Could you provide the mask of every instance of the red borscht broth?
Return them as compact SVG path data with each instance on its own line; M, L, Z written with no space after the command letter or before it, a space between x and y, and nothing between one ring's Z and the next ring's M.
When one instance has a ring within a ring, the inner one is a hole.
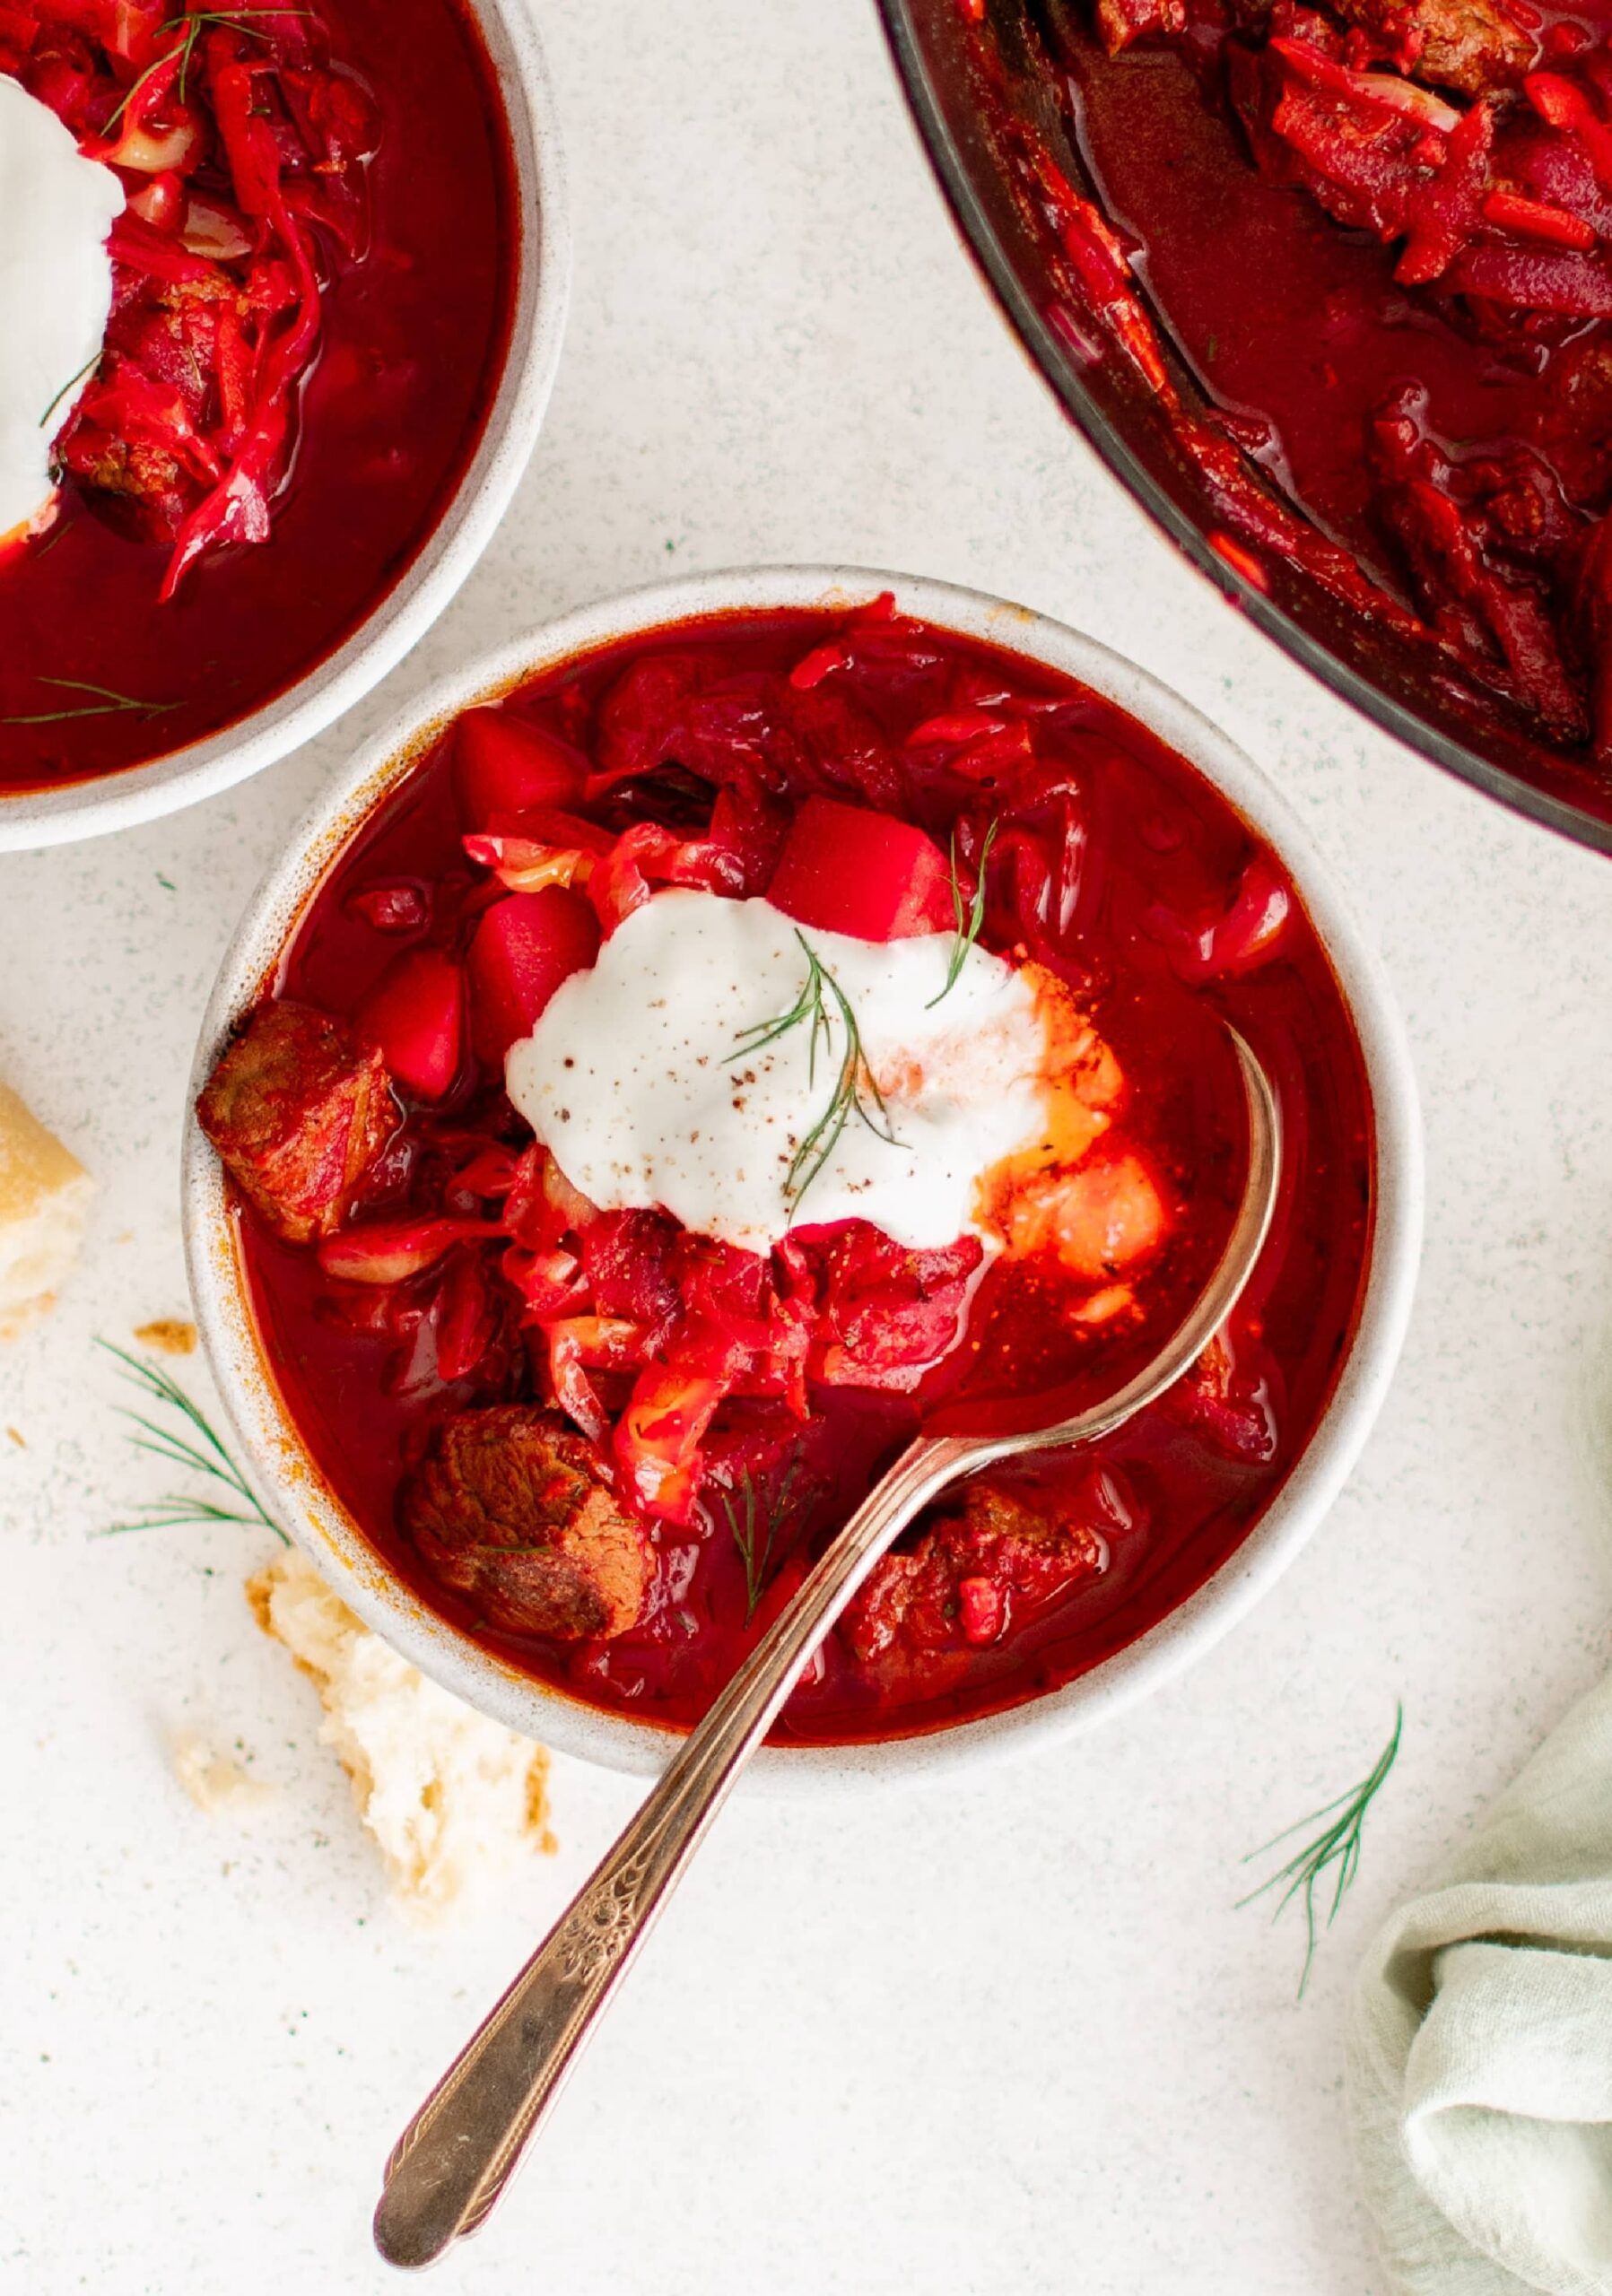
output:
M1272 1239L1228 1329L1171 1396L1099 1445L987 1472L934 1507L877 1568L785 1709L779 1739L837 1744L927 1730L1031 1699L1093 1666L1173 1609L1236 1548L1303 1452L1329 1397L1364 1295L1372 1216L1374 1132L1360 1046L1331 965L1279 860L1192 767L1110 701L1037 663L896 614L887 597L854 613L739 613L658 631L567 663L457 724L400 776L312 896L261 1003L241 1023L201 1097L199 1117L225 1161L264 1361L319 1470L388 1569L501 1659L591 1705L678 1729L696 1720L849 1510L923 1420L1052 1383L1102 1393L1156 1348L1214 1265L1242 1189L1247 1116L1224 1024L1242 1030L1274 1081L1285 1121L1285 1171Z
M1052 0L1028 9L1010 75L983 11L970 32L980 119L1066 306L1054 315L1085 362L1115 356L1155 402L1175 452L1198 472L1216 552L1259 589L1291 564L1367 627L1380 664L1416 660L1431 686L1532 778L1602 818L1612 813L1612 56L1604 7L1539 10L1513 0ZM1040 83L1087 178L1076 185L1032 120L1019 77Z
M166 0L20 0L0 9L0 70L62 121L84 157L111 170L126 199L111 232L112 312L89 377L67 378L52 449L55 509L0 540L0 792L56 787L148 761L241 719L301 679L362 623L429 537L475 451L507 350L518 237L513 162L494 72L462 0L325 0L304 8L175 12Z

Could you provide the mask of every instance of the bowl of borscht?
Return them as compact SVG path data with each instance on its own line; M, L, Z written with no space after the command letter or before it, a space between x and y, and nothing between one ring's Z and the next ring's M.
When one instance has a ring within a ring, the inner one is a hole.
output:
M169 0L16 0L0 22L0 848L39 845L109 830L187 804L262 768L326 726L395 665L442 609L491 536L535 444L557 361L569 279L569 244L554 110L535 31L518 0L314 0L295 8L174 7Z
M1169 1396L1102 1443L987 1471L947 1494L883 1560L802 1676L760 1767L785 1785L918 1770L1092 1721L1153 1686L1234 1622L1322 1516L1365 1437L1401 1344L1419 1239L1421 1166L1415 1091L1400 1027L1372 960L1300 829L1257 768L1185 702L1089 639L1018 607L937 583L835 569L764 569L702 577L581 610L447 679L360 754L301 825L253 900L221 972L198 1044L183 1181L193 1296L224 1404L268 1500L360 1613L431 1675L517 1728L610 1766L649 1770L702 1712L841 1520L917 1429L1110 1390L1173 1328L1223 1247L1242 1191L1247 1125L1233 1028L1273 1079L1285 1143L1271 1237L1232 1322Z

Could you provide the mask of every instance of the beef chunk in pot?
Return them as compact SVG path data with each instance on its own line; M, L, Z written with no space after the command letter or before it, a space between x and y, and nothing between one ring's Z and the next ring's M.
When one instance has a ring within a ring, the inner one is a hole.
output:
M399 1501L402 1528L434 1576L474 1602L489 1622L506 1631L571 1639L622 1634L642 1614L653 1573L654 1555L646 1529L618 1506L594 1446L557 1413L523 1405L458 1412L440 1423L428 1453L404 1484Z
M361 1048L344 1025L315 1009L285 1000L261 1006L222 1057L197 1101L197 1118L236 1182L278 1235L298 1244L335 1232L346 1215L360 1185L396 1127L398 1114L379 1052Z
M1537 42L1500 0L1337 0L1338 14L1381 38L1406 44L1407 76L1428 84L1478 98L1519 86L1538 58Z
M1076 1580L1101 1572L1107 1555L1096 1522L1053 1513L1024 1494L979 1480L963 1487L958 1509L924 1531L911 1549L883 1558L844 1615L840 1630L856 1657L865 1665L893 1655L912 1657L989 1645L1008 1630L1015 1613L1041 1606Z
M1186 0L1096 0L1095 16L1098 32L1108 56L1115 57L1133 44L1149 38L1176 39L1187 29Z

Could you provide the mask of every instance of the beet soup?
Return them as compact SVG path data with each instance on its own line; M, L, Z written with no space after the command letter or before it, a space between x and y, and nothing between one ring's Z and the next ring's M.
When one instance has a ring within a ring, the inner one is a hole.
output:
M777 1738L845 1743L921 1732L1035 1698L1132 1641L1211 1575L1270 1503L1325 1411L1364 1295L1373 1213L1374 1131L1360 1044L1330 962L1279 859L1193 768L1110 701L1040 664L898 614L887 597L857 611L719 614L585 654L458 721L394 782L312 894L269 984L215 1066L197 1111L223 1160L265 1363L321 1473L388 1568L502 1660L589 1704L679 1730L695 1721L846 1515L926 1417L1059 1381L1105 1393L1158 1348L1216 1261L1243 1188L1247 1119L1230 1021L1273 1079L1285 1126L1285 1174L1271 1239L1231 1322L1172 1393L1106 1440L980 1473L930 1509L877 1567L790 1700Z
M518 239L513 161L492 63L461 0L321 0L310 8L173 13L167 0L20 0L0 8L0 82L19 126L63 137L64 162L122 197L101 261L104 325L89 324L89 356L33 385L48 430L52 493L0 538L0 791L58 787L151 761L240 720L294 683L352 634L427 541L475 449L507 354ZM38 184L40 232L52 226L51 186ZM38 275L43 257L25 242L21 276Z

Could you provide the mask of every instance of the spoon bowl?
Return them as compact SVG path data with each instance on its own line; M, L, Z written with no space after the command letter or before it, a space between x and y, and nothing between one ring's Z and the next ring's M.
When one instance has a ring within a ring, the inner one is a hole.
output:
M1150 1362L1111 1396L1080 1412L1008 1431L919 1434L834 1537L794 1596L676 1753L633 1819L405 2129L388 2161L373 2232L380 2255L397 2266L422 2267L479 2227L496 2203L660 1910L745 1765L788 1700L802 1667L884 1552L921 1509L974 1470L1014 1455L1096 1440L1157 1399L1192 1365L1234 1307L1255 1268L1275 1211L1282 1160L1279 1109L1269 1081L1244 1039L1232 1029L1248 1108L1247 1164L1240 1208L1220 1259L1191 1309Z

